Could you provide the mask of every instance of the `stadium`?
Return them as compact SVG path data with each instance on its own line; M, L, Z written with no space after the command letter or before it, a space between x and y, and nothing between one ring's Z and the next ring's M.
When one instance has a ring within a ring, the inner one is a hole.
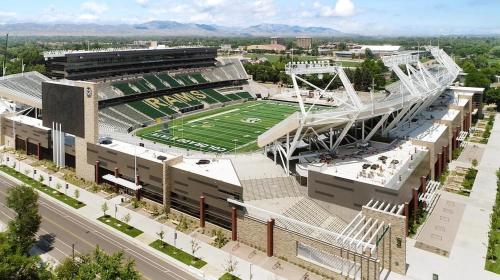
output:
M430 46L424 51L432 59L422 62L419 52L403 51L382 58L383 62L399 79L379 92L356 92L342 66L326 61L296 62L287 64L284 70L292 79L293 87L280 89L271 93L249 77L238 58L218 58L216 48L193 47L72 51L55 51L44 53L48 77L34 71L0 78L0 94L5 112L0 116L2 145L54 162L59 166L74 168L77 175L86 180L113 185L120 192L199 219L201 227L207 224L225 230L234 240L265 250L269 257L276 256L314 269L333 278L380 279L386 271L406 274L406 237L419 209L434 207L439 179L451 157L469 132L472 120L480 114L482 89L453 86L463 72L442 49ZM308 82L307 76L326 74L334 77L325 89ZM340 87L331 88L339 80Z

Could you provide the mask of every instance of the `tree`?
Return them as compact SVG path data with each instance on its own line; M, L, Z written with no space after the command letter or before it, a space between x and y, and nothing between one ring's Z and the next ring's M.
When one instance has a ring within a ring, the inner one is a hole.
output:
M70 258L65 259L55 270L56 279L66 280L75 279L116 279L139 280L141 277L139 273L135 270L133 260L129 259L125 260L123 251L110 255L107 254L98 247L91 253L77 256L74 259Z
M236 269L238 262L237 261L233 259L232 255L230 255L226 262L224 270L226 273L233 274Z
M53 279L51 272L44 265L40 265L40 258L37 256L31 256L12 250L12 244L7 237L5 233L0 233L0 279L9 279L18 280L31 279L38 280Z
M496 57L500 58L500 46L496 46L494 47L490 50L490 54Z
M76 200L77 198L77 201L80 195L80 193L78 189L75 189L74 192L74 196Z
M34 243L34 235L38 230L40 223L40 217L38 214L38 195L31 187L25 186L17 186L9 189L7 197L7 206L13 209L17 214L14 220L10 221L7 233L0 233L0 279L52 279L51 272L43 265L38 256L29 256L29 251Z
M489 104L491 103L495 103L497 108L496 107L497 111L500 110L500 88L491 88L485 91L485 103Z
M163 242L165 232L164 231L162 228L157 234L161 241L161 246L164 247L164 240Z
M105 202L101 205L101 209L103 212L104 216L107 216L106 212L109 210L108 206L106 202Z
M491 82L489 78L484 72L480 71L471 71L473 72L469 72L465 79L465 85L468 87L478 87L489 88Z
M131 218L131 217L130 213L127 213L127 214L123 216L122 221L126 224L128 224L130 222Z
M192 238L190 243L191 245L191 252L193 257L192 262L193 264L197 258L195 254L201 247L198 241L194 238Z
M366 50L365 48L365 58L368 60L375 59L375 55L373 53L371 49L367 48Z
M41 221L41 217L38 213L38 194L30 187L24 185L20 185L9 189L7 197L7 206L13 209L17 215L15 219L9 222L9 237L13 246L20 252L27 255L35 240L35 235L39 228Z

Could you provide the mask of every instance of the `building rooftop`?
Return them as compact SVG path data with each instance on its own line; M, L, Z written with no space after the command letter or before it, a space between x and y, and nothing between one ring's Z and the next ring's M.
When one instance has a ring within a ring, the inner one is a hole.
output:
M54 50L43 52L44 58L58 57L62 57L67 55L78 54L100 53L115 52L143 51L150 50L157 50L176 49L180 49L182 48L187 49L206 48L203 46L181 46L169 47L162 45L158 45L157 47L145 48L105 48L101 49L81 50Z
M454 109L450 109L446 107L442 106L438 106L440 107L433 107L432 109L424 110L421 113L424 118L428 120L436 120L453 121L461 111Z
M392 136L402 138L406 138L413 139L426 142L436 142L447 129L447 126L442 124L434 123L433 120L428 120L422 117L405 125L395 132L390 135Z
M310 158L308 166L309 170L317 171L326 174L332 175L336 177L347 179L397 190L411 174L427 153L428 151L425 147L414 145L409 141L396 141L390 144L371 141L371 147L364 149L358 148L354 145L345 146L338 150L338 155L334 157L324 156Z
M44 127L42 123L42 120L38 119L23 115L15 115L13 116L8 117L5 119L11 120L15 122L25 124L31 126L36 127L40 129L49 131L50 129L51 128Z
M388 45L362 45L360 50L364 50L369 49L373 51L399 51L401 47L402 46Z
M451 86L448 88L455 91L464 92L482 93L483 93L485 89L486 88L472 87L467 87L455 86Z
M194 173L203 176L238 186L241 186L240 181L232 164L231 160L227 159L209 159L209 160L189 158L184 158L183 161L177 164L173 165L176 168Z
M163 162L165 160L169 160L178 156L176 155L149 149L139 146L140 145L131 144L112 139L108 145L108 142L110 139L105 138L100 141L99 145L119 152L131 155L147 160L159 163Z

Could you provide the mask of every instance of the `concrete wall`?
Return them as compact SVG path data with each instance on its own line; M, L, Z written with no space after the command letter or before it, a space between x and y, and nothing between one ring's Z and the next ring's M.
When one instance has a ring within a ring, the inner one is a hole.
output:
M75 168L77 176L90 181L94 180L95 176L95 172L94 165L88 163L87 158L87 143L95 144L98 139L98 98L95 83L87 82L75 82L75 86L77 86L85 88L84 107L84 116L85 138L75 137Z
M308 178L308 196L317 199L344 207L358 210L372 199L390 202L391 203L403 203L409 201L412 195L412 189L420 186L420 177L425 176L430 173L429 162L429 152L418 165L410 176L406 180L401 187L397 190L370 184L358 181L345 179L315 171L309 169Z
M168 168L169 172L169 185L172 195L172 205L179 203L186 207L186 210L191 212L196 215L199 210L199 204L200 196L205 196L205 201L207 215L217 216L225 222L226 226L230 224L231 216L231 207L225 199L230 198L242 199L243 191L242 187L190 172L172 166ZM211 220L208 216L206 220Z
M412 144L418 145L426 147L429 151L429 167L431 178L437 179L436 178L436 174L435 165L438 160L438 154L442 152L442 147L443 147L449 144L449 130L447 129L439 136L435 142L424 141L415 139L412 139Z
M386 263L385 268L393 268L394 272L405 274L404 269L406 265L406 250L404 237L402 241L401 248L396 248L396 238L399 238L401 233L404 233L405 216L390 215L383 213L371 213L374 211L366 211L367 218L373 217L385 222L387 224L394 223L398 229L389 229L378 245L386 244L387 246L379 248L380 254L377 251L377 255L370 259L368 251L364 255L356 254L342 250L338 247L310 237L280 227L275 225L273 232L273 248L274 256L283 258L292 263L311 269L334 279L347 279L345 275L341 275L339 271L327 267L298 256L297 248L299 243L312 247L320 251L333 256L354 261L361 265L362 279L378 279L378 274L379 268L382 263ZM237 219L237 223L238 241L251 246L265 252L267 245L267 230L266 221L262 221L246 215ZM392 244L391 237L394 242L394 246L388 246ZM385 254L382 254L382 249L385 249Z
M386 233L383 240L379 243L378 250L378 256L381 258L383 267L402 275L406 274L406 217L401 215L392 214L363 206L362 213L368 218L373 218L384 222L385 226L390 224L390 229ZM399 244L398 239L400 242L400 247Z

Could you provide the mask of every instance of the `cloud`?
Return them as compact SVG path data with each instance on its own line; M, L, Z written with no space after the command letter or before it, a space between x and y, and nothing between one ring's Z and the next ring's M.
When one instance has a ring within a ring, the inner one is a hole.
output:
M257 16L270 17L276 15L276 8L273 0L258 0L254 2L253 7L253 11L256 15Z
M91 2L85 2L81 4L81 9L84 11L89 13L90 14L101 14L105 12L109 9L107 5L108 4L89 1Z
M199 2L200 6L216 7L221 5L225 4L226 0L202 0L200 1Z
M149 2L149 0L135 0L136 3L143 7L147 6L147 5Z
M351 16L355 14L355 6L352 0L337 0L334 7L326 5L324 5L319 2L314 2L313 7L317 10L319 15L325 17L347 17Z

